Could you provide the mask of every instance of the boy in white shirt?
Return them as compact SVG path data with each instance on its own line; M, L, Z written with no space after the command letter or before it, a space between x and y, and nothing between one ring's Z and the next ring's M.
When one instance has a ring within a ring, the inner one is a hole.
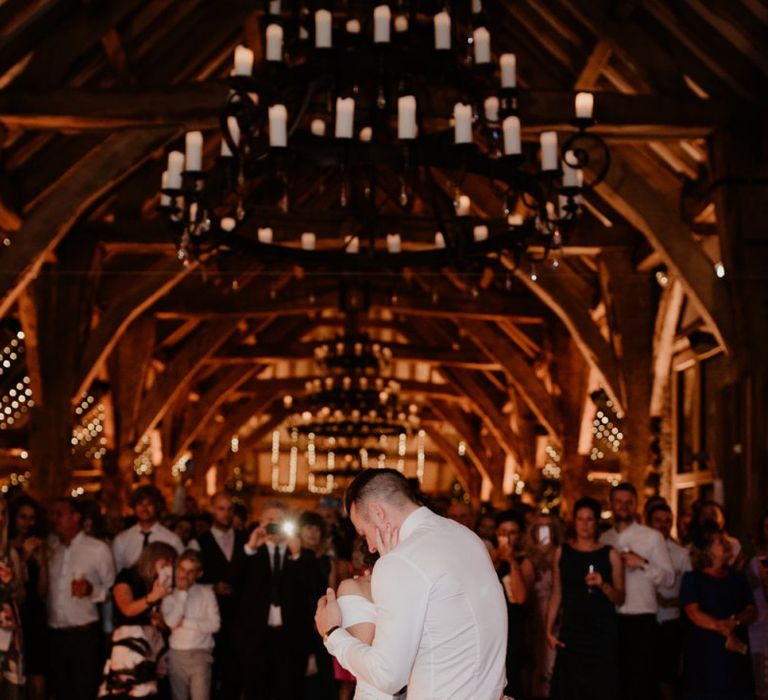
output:
M213 636L220 628L220 618L217 602L211 586L196 583L202 574L202 562L199 552L187 549L178 559L175 575L175 590L163 600L161 610L165 622L171 630L169 642L168 669L173 700L208 700L210 693L214 641Z

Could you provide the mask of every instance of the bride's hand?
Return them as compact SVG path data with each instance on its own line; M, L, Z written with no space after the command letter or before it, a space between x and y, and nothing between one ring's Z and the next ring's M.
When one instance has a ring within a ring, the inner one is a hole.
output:
M399 542L399 528L392 528L391 525L387 524L383 531L377 528L376 532L377 550L381 556L383 556L390 552L396 547Z

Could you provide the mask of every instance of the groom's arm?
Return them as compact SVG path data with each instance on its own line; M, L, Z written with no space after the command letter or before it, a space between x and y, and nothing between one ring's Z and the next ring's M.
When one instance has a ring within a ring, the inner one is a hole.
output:
M406 685L420 644L427 607L430 585L428 580L416 566L396 554L390 554L376 563L372 585L377 614L375 637L372 645L368 645L355 638L343 629L336 630L328 637L327 649L347 669L357 677L384 693L395 694Z

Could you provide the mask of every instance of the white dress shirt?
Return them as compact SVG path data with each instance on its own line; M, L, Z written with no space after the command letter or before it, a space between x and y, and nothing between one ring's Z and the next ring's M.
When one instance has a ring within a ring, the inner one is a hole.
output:
M407 517L400 529L400 541L395 549L378 560L373 571L372 594L376 609L376 633L371 647L341 629L334 631L327 640L328 650L355 676L384 693L394 694L407 684L407 700L500 700L505 683L505 656L507 640L507 610L504 592L493 568L487 548L477 536L464 526L436 515L423 506Z
M169 642L170 648L176 650L189 650L196 649L212 650L214 646L213 634L220 629L220 617L217 601L210 585L195 584L187 590L175 590L163 599L161 610L165 622L171 630Z
M689 551L671 539L667 539L666 544L672 563L675 577L673 585L668 587L659 585L658 594L664 598L671 599L678 599L679 597L683 574L692 569ZM680 619L680 606L678 604L671 606L659 606L657 614L657 619L659 623Z
M115 570L111 552L107 544L80 531L67 546L59 541L54 542L48 552L49 559L48 622L51 627L58 629L83 626L97 621L99 617L97 604L106 600L115 578ZM90 598L77 598L72 596L72 580L86 578L93 589Z
M664 538L659 532L649 527L633 522L619 534L614 527L602 534L601 543L610 545L621 553L631 551L646 560L647 564L642 568L632 569L625 567L625 584L626 594L624 604L616 608L619 614L633 615L642 614L656 614L658 609L656 594L656 587L673 585L675 576L673 567Z
M215 526L212 526L210 531L220 549L224 555L227 561L231 561L234 549L235 539L235 533L234 528L223 530Z
M136 563L144 547L144 536L140 524L136 524L120 533L115 538L112 546L116 570L120 571L131 566ZM157 522L148 530L150 534L148 542L163 542L172 546L180 554L185 548L180 538L173 532Z

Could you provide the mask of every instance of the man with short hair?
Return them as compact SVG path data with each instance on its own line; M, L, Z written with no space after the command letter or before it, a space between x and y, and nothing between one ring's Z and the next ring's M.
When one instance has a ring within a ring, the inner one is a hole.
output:
M647 525L663 535L674 569L675 579L673 585L668 587L661 586L657 588L657 598L659 605L657 620L659 624L659 640L656 648L661 686L661 695L664 700L673 700L679 695L680 666L682 650L682 629L680 617L680 603L679 596L683 574L692 569L689 551L673 540L671 536L673 521L672 509L664 502L657 502L646 510Z
M60 498L54 502L49 512L54 532L58 539L49 550L48 624L50 629L50 686L56 699L79 700L92 700L96 697L101 673L102 654L98 604L105 601L114 582L115 574L111 552L106 544L82 532L82 515L73 499Z
M656 665L652 657L652 651L655 647L657 635L656 614L658 610L656 587L668 587L674 583L674 570L663 536L658 532L637 522L637 492L632 484L625 482L611 488L610 495L614 527L602 534L601 542L612 546L620 553L625 567L626 596L624 604L618 607L619 667L622 700L653 700L658 697L659 687Z
M355 676L385 694L394 695L407 685L408 700L499 700L505 686L505 655L507 636L507 612L504 594L484 543L470 530L435 514L415 501L411 485L400 472L392 469L367 469L357 476L345 493L346 506L355 527L373 553L394 546L378 560L373 570L372 593L377 613L375 636L370 646L341 629L342 615L332 589L320 600L315 620L319 631L323 634L329 651Z
M475 523L475 517L471 505L463 501L453 501L447 510L446 517L467 527L470 529L474 529Z
M130 504L137 519L137 523L118 534L115 538L112 545L115 565L118 572L133 565L138 559L143 549L151 542L164 542L172 546L180 554L185 549L180 537L160 523L159 519L165 507L165 502L161 492L157 487L150 485L142 485L135 490L131 496Z

